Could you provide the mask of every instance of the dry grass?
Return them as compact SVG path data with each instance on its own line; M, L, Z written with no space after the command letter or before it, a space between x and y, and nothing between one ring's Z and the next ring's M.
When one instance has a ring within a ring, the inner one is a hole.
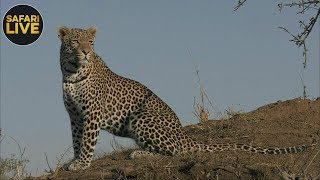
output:
M13 153L8 157L1 157L0 160L0 179L13 179L18 180L23 179L29 175L29 174L26 169L26 167L29 161L25 156L25 152L26 148L25 147L23 148L21 147L19 142L14 138L13 137L0 134L0 142L2 146L5 139L13 142L17 145L18 151L18 153Z

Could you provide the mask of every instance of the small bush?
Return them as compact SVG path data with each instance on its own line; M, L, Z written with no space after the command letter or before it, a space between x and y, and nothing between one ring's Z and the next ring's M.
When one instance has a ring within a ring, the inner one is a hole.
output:
M13 154L10 155L10 157L4 157L6 158L0 157L0 179L13 179L17 180L24 179L28 174L26 171L26 165L28 164L29 160L24 157L25 149L24 147L22 150L18 142L13 138L9 136L4 136L0 134L0 142L2 145L3 140L7 137L12 140L16 143L19 149L19 155Z

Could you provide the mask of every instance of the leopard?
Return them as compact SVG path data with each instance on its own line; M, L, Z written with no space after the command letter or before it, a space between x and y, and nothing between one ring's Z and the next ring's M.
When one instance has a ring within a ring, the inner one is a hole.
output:
M63 99L65 107L69 115L70 119L74 157L72 161L67 165L67 170L71 171L76 170L84 170L90 166L99 135L100 130L105 130L117 136L130 138L134 140L141 150L136 150L131 153L130 158L139 158L149 156L155 156L159 155L172 156L194 152L212 152L230 150L239 150L265 154L289 154L298 153L306 150L310 145L300 145L289 147L263 148L250 145L235 143L220 143L206 144L195 140L191 137L182 129L182 125L179 119L173 110L168 105L146 86L134 80L119 75L112 71L101 57L94 51L94 46L97 29L94 25L88 29L74 28L69 28L65 26L61 26L58 30L58 36L61 41L60 56L60 66L62 73Z

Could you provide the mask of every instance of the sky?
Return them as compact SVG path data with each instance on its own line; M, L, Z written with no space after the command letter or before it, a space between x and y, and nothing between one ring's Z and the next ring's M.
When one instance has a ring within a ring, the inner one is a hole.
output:
M138 0L134 1L126 0L89 1L81 0L55 1L47 0L38 1L28 0L1 0L1 19L11 7L20 4L29 4L40 12L44 22L43 32L37 41L27 46L19 46L9 42L1 29L1 128L4 135L14 137L21 147L26 147L25 157L30 160L26 169L34 175L41 175L46 167L45 154L47 154L49 163L53 167L57 164L57 160L72 144L69 119L63 104L62 93L62 76L59 63L60 41L57 36L57 29L62 26L85 28L95 25L98 29L95 45L95 50L113 71L121 75L138 81L147 86L170 106L177 114L183 125L195 124L199 122L194 115L194 97L199 98L199 85L197 81L196 69L198 70L203 85L208 96L214 105L214 110L209 106L213 117L231 107L237 110L250 111L269 103L296 98L302 96L302 77L307 88L308 97L312 99L319 97L319 21L308 38L308 60L306 70L302 68L302 51L289 41L290 36L277 27L284 26L296 33L299 32L298 23L300 19L294 10L286 9L280 13L277 8L277 3L272 1L249 1L237 12L232 11L237 1L221 1L204 0L200 1L184 0L168 0L158 1ZM19 152L17 145L8 137L1 142L1 157L4 158ZM106 132L101 134L96 152L112 152L110 143L114 136ZM134 141L123 138L115 138L124 147L134 146ZM64 158L72 158L72 151Z

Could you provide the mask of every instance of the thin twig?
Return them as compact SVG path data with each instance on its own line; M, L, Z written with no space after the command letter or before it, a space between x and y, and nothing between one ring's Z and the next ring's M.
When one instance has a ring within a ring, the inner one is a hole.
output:
M20 145L16 139L10 136L7 137L11 138L17 145L19 150L21 161L23 157L25 152L26 148L22 148L24 149L22 150Z
M207 100L208 98L208 97L205 92L203 84L202 85L199 73L199 69L197 65L195 64L193 58L192 61L194 65L197 77L197 81L199 85L200 96L201 100L201 104L195 102L195 98L194 97L194 102L193 106L195 111L194 113L197 118L198 118L201 123L205 122L209 120L209 112L205 107L205 96ZM190 57L192 58L191 52L189 48L187 48L187 51ZM209 101L210 103L212 102L210 101Z
M304 77L302 73L300 72L299 71L299 75L303 88L303 99L307 99L306 86L304 82Z
M52 173L54 172L49 164L47 155L45 152L45 157L47 165L49 169L49 171L47 170L44 171L47 173L53 174Z
M315 154L311 160L308 164L306 168L305 168L303 172L305 173L314 160L319 153L320 153L320 149L319 149L316 154Z
M237 11L242 5L243 7L243 4L247 1L245 0L238 0L238 4L234 7L234 11Z

